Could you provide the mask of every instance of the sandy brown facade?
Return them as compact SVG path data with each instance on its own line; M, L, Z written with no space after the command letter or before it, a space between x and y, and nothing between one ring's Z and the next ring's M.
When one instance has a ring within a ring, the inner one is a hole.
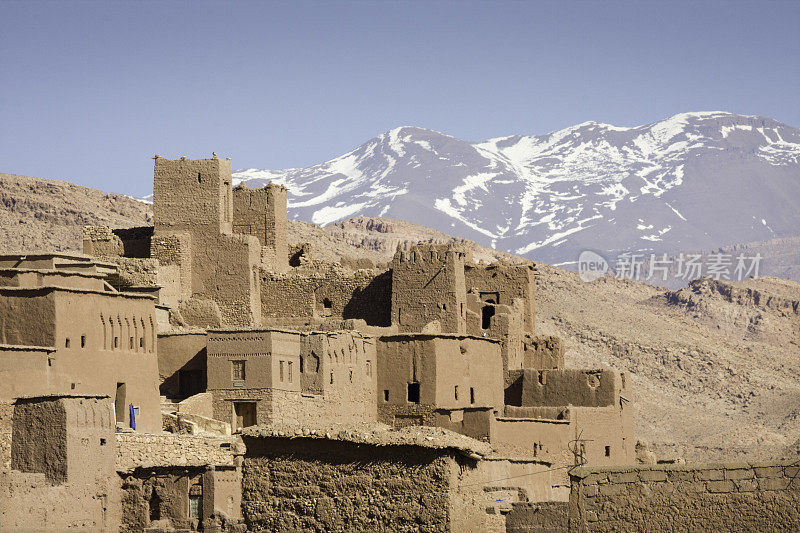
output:
M131 427L131 405L134 409L136 425L143 431L160 430L160 411L156 392L157 366L155 301L149 296L115 291L106 282L106 271L111 267L79 255L43 256L0 256L0 281L0 377L0 400L8 402L18 397L43 394L91 394L108 395L115 403L118 422Z
M377 369L375 340L353 331L303 333L285 330L249 329L245 330L210 330L208 338L208 388L214 399L214 414L217 419L230 422L233 429L276 422L307 424L336 420L343 423L376 420L375 388Z

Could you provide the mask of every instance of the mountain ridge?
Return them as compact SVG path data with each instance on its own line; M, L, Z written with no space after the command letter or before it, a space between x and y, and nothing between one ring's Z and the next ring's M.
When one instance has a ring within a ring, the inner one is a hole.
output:
M377 216L415 220L428 227L526 257L552 263L573 262L583 249L598 249L608 253L642 250L672 253L688 249L707 249L798 234L800 187L800 131L770 118L715 112L682 113L644 126L621 127L590 121L542 135L510 135L473 143L428 129L405 125L389 130L341 156L311 167L281 170L242 169L233 176L250 187L276 181L289 187L289 216L324 225L355 216Z

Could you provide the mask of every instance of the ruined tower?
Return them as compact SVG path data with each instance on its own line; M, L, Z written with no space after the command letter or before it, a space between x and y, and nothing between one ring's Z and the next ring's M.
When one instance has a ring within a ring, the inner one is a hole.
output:
M154 212L155 226L151 244L151 257L159 260L159 283L162 287L161 302L178 308L188 323L203 326L226 324L250 325L259 323L261 315L259 278L257 272L261 259L261 246L256 236L233 233L233 197L230 160L210 159L191 160L185 158L170 160L156 156L155 161L154 184Z
M408 251L397 251L391 263L392 273L392 322L398 324L400 332L418 332L422 331L461 334L466 334L466 294L464 268L468 259L466 251L456 246L436 244L418 244Z
M285 272L289 270L288 251L287 190L281 185L270 183L261 189L250 189L242 184L233 189L233 229L236 233L252 235L258 238L262 248L262 265L264 269L274 272Z

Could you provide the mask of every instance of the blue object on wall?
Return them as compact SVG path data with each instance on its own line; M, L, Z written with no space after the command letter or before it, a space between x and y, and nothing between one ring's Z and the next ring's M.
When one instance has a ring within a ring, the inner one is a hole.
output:
M130 425L131 429L136 429L136 425L135 418L136 417L135 410L133 404L129 404L130 420Z

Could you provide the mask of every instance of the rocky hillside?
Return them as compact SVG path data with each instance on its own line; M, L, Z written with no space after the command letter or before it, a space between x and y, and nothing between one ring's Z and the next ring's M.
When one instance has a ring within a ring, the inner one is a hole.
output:
M113 227L125 227L152 224L152 212L150 206L127 196L107 193L66 182L0 173L0 252L17 251L80 251L82 247L82 225L107 225Z
M568 365L586 367L608 366L630 371L636 387L637 434L663 455L680 455L692 460L753 459L798 454L800 433L800 284L770 277L735 283L705 280L695 281L685 288L673 291L637 282L605 277L592 283L583 283L575 273L541 263L537 275L538 330L566 339ZM130 199L60 182L3 175L0 182L0 210L4 249L79 250L82 224L141 225L150 222L150 206ZM388 261L396 248L421 239L443 242L456 239L430 228L398 220L364 217L322 226L297 221L290 224L290 242L311 242L316 256L330 261L342 256L367 257L378 263ZM476 248L478 258L511 257L491 249ZM767 250L771 244L761 243L759 250Z

